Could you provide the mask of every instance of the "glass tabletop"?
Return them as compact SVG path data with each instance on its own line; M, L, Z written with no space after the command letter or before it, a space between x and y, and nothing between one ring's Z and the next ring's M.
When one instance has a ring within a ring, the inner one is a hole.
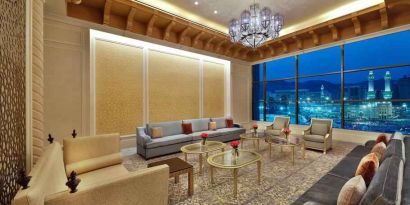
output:
M295 136L289 135L287 139L284 137L274 136L270 136L265 139L266 142L269 143L286 146L296 146L301 144L302 140L302 138Z
M226 147L226 144L218 141L211 141L207 140L205 145L202 145L202 142L186 145L182 147L181 146L181 151L187 153L205 153L218 150Z
M240 135L241 138L262 138L266 136L266 132L263 130L257 130L256 134L253 130L251 131L250 131Z
M229 150L221 153L216 154L208 158L208 163L213 166L221 168L239 168L255 162L261 160L261 155L255 152L247 150L238 150L239 152L239 156L235 157L233 153L235 152L233 150Z

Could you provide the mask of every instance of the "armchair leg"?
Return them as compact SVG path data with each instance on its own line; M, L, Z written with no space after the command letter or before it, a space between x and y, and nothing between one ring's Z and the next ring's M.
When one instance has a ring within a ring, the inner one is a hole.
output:
M325 139L324 144L324 149L323 154L326 154L327 148L327 143Z

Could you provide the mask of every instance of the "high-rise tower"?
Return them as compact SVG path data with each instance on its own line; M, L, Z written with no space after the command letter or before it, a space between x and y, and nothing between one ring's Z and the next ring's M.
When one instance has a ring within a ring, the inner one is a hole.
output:
M386 99L390 99L392 98L391 83L391 75L389 71L386 71L384 78L385 82L385 88L383 94L383 98Z
M323 100L324 100L325 97L324 92L324 86L322 83L321 88L321 97L320 95L322 101Z
M369 71L368 80L368 89L367 98L368 100L373 99L375 99L374 82L374 73L373 71Z

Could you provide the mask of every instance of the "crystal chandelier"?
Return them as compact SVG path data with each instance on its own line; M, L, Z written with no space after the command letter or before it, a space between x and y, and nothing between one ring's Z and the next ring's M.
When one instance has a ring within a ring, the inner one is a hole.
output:
M229 24L229 33L232 43L241 42L245 46L255 48L261 45L268 40L277 38L281 29L282 29L284 20L283 16L279 14L272 15L272 13L270 9L266 7L261 10L259 8L259 4L254 3L254 4L250 6L250 10L244 10L240 16L240 20L232 19Z

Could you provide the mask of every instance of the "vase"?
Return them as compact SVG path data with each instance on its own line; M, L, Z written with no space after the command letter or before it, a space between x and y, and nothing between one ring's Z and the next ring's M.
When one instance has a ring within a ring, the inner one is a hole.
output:
M257 128L254 128L254 133L256 136L257 132Z
M239 152L238 148L234 148L232 151L233 158L236 160L237 157L239 157Z
M206 143L206 138L203 138L202 141L202 143L200 144L205 145Z

